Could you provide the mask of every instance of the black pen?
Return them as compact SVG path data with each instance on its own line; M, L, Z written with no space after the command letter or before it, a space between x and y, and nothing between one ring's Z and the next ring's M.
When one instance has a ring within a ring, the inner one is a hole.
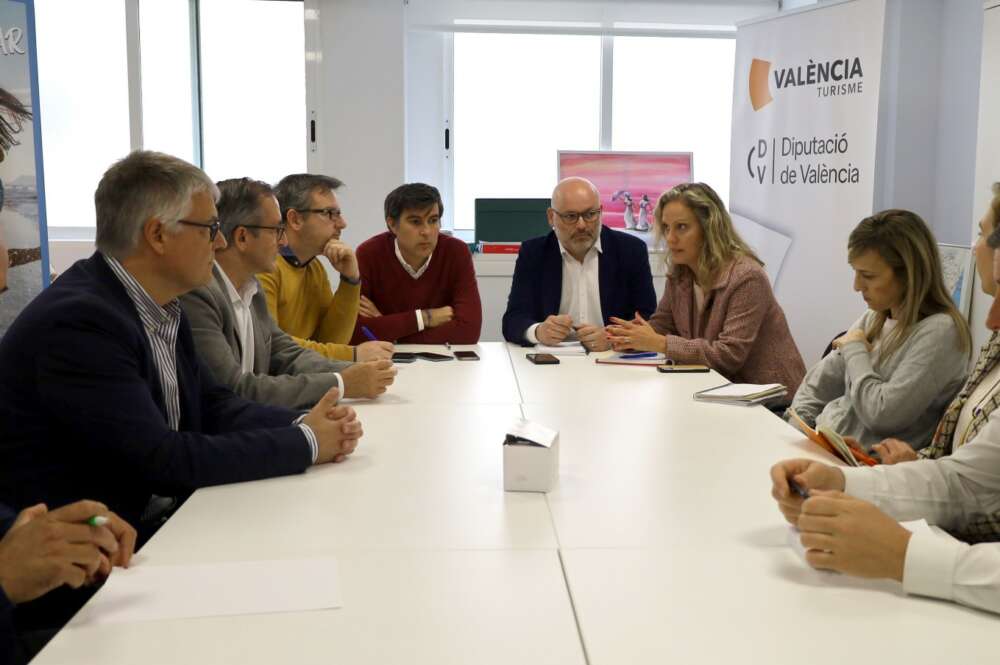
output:
M793 479L790 476L787 480L790 489L804 499L808 499L810 496L808 491L800 485Z

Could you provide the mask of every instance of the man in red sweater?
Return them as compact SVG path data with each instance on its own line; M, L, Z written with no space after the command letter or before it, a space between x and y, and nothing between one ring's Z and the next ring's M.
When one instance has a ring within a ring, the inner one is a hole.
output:
M478 342L482 324L482 310L471 255L466 245L458 239L440 235L440 219L443 212L443 204L437 188L421 183L400 185L386 197L384 209L388 231L362 242L356 252L361 274L361 302L352 344L368 341L360 328L365 327L380 340L404 343L440 344L444 343L473 344Z

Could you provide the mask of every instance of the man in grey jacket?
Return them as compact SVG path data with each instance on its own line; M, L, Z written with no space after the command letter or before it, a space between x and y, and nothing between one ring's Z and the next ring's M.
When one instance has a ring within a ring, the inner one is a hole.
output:
M277 202L270 185L243 177L219 182L220 198L217 205L219 220L228 245L216 251L212 282L181 297L181 304L190 321L198 352L216 380L243 397L264 403L291 408L310 408L332 387L339 387L342 396L373 398L385 392L397 373L390 360L355 363L333 361L300 346L277 326L269 315L265 298L254 275L272 269L285 232Z

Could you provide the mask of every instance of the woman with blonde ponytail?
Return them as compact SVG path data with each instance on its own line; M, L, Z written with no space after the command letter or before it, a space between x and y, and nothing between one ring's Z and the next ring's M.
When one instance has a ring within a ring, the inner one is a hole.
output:
M844 436L853 437L866 451L886 437L897 437L909 442L915 451L928 445L941 415L964 382L972 345L968 325L945 290L937 244L925 222L914 212L890 208L861 221L848 239L848 260L855 272L854 290L860 292L869 309L833 345L835 350L809 370L791 406L808 425L823 424Z

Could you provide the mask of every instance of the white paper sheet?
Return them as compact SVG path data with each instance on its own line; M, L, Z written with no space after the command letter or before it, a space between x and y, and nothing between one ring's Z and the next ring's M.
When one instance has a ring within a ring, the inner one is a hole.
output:
M71 625L96 625L184 618L307 611L341 607L340 587L335 558L316 558L311 559L158 566L140 563L127 569L115 569L103 587L72 620Z

